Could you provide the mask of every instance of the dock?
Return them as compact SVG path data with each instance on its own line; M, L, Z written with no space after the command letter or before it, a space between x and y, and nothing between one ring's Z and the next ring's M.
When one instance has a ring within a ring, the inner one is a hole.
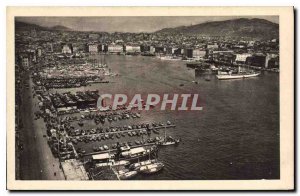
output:
M75 139L77 137L94 136L99 136L104 134L119 133L126 133L134 131L140 131L146 129L147 131L147 128L140 128L138 129L125 130L121 131L109 132L99 133L84 135L72 136L68 136L72 139ZM158 129L169 128L173 128L177 126L175 125L166 125L164 126L160 126L154 127L151 129L148 130Z
M117 149L114 149L110 150L96 152L88 153L81 155L84 156L89 156L98 154L107 153L112 153L117 151ZM131 146L131 148L135 148L139 147L150 146L156 145L156 143L146 143L148 144L143 144L139 145Z
M79 160L73 159L68 159L70 160L62 161L61 163L62 169L66 180L89 180L89 178L85 169L83 165Z

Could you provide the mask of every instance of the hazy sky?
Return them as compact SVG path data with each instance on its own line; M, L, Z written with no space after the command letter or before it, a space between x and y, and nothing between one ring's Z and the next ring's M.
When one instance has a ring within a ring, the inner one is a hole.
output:
M86 31L124 32L151 32L159 30L163 28L182 26L186 26L193 25L209 21L218 21L231 19L238 18L260 18L268 20L272 22L279 23L279 16L257 16L253 17L245 16L188 16L185 17L181 16L154 16L146 17L148 16L140 17L133 16L127 17L121 17L115 16L113 17L17 17L16 20L19 21L27 22L49 27L57 25L62 25L70 28L75 30Z

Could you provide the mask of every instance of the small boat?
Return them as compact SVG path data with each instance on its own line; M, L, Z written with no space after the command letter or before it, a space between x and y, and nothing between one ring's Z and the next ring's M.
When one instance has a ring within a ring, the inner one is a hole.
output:
M124 160L120 160L122 161L112 161L104 163L99 163L95 164L96 167L100 167L111 166L116 166L129 165L130 163L131 162Z
M107 145L102 146L104 147L104 150L108 150L109 149Z
M147 174L151 174L156 173L163 169L164 165L164 164L160 162L158 162L144 166L140 167L139 171L142 173Z
M160 145L163 146L173 145L177 144L176 141L163 141L165 142L161 142Z
M154 158L153 160L148 160L132 164L128 167L131 169L136 170L141 167L147 165L151 164L155 162Z
M138 145L140 145L140 141L139 142L138 140L134 142Z
M128 172L119 171L119 178L122 180L124 180L132 178L138 174L138 172L136 171L126 171Z
M174 145L179 143L180 141L180 139L174 140L176 139L174 139L170 136L167 137L166 132L166 131L165 129L164 135L165 135L163 139L161 141L160 139L159 145L163 146Z

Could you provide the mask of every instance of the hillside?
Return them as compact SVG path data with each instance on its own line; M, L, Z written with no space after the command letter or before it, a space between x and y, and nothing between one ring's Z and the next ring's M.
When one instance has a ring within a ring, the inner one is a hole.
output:
M241 18L237 19L221 21L207 22L195 25L188 26L184 26L173 28L166 28L156 32L159 33L174 33L193 34L207 36L221 36L244 37L248 37L258 39L267 39L278 38L279 34L279 24L273 23L267 20L254 18L255 19L251 19Z
M15 22L15 29L16 31L21 30L29 30L33 29L38 30L44 30L61 31L71 31L73 30L64 26L59 25L51 27L45 27L34 24L24 22L16 21Z

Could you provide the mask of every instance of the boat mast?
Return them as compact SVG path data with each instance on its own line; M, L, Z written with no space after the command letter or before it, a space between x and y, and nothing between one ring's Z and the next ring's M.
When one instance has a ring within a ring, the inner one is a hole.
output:
M164 134L165 138L164 141L165 139L165 143L167 138L166 135L166 127L165 125L165 129Z

